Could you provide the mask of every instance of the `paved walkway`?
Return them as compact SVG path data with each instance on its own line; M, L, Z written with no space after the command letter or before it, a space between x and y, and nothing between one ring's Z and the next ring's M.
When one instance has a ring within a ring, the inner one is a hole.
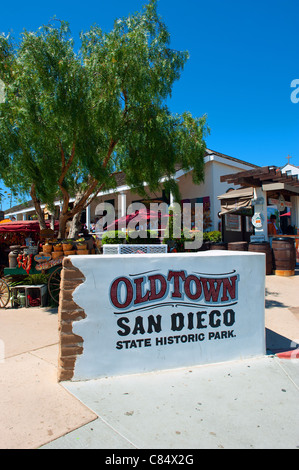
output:
M57 383L58 333L57 311L45 308L11 309L0 310L0 449L30 449L39 448L52 449L69 448L137 449L266 448L299 448L299 359L277 357L276 353L297 348L299 341L299 275L289 278L266 276L266 330L267 356L255 359L146 374L141 374L75 383L71 382Z

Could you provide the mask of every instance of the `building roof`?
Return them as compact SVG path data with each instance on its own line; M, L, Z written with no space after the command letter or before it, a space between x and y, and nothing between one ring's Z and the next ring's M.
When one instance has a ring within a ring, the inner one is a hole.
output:
M299 194L299 182L298 175L289 175L283 172L279 167L273 166L267 166L265 167L261 167L257 169L249 170L227 175L221 176L219 181L246 187L260 187L266 191L284 191L290 194Z
M221 157L225 159L230 160L237 163L241 163L245 165L249 166L253 168L259 168L259 166L245 161L237 158L233 157L227 155L213 150L207 149L206 148L206 153L209 155L215 155Z

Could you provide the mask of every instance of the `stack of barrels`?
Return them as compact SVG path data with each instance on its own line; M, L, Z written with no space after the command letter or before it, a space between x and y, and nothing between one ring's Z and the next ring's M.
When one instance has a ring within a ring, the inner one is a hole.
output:
M274 274L280 276L292 276L295 274L296 258L296 251L294 241L294 239L286 237L277 237L272 239L272 248L269 242L253 242L249 243L245 241L232 242L228 243L217 243L211 244L210 249L213 250L224 250L226 249L230 251L245 251L261 253L265 253L266 275L271 275L274 269Z
M210 250L227 250L227 243L221 242L217 242L215 243L211 243L210 246Z
M236 242L232 242L228 243L228 250L231 251L247 251L248 249L248 242L244 241L238 241Z

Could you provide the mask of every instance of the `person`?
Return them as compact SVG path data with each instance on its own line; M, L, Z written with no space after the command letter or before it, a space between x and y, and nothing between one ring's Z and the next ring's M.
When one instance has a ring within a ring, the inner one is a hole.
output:
M273 213L270 217L270 220L268 224L268 236L270 236L277 235L278 231L277 232L276 221L276 217Z

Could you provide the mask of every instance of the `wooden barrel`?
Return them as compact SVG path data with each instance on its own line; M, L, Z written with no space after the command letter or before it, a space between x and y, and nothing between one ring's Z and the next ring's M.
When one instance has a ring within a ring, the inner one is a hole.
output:
M219 243L215 242L217 243L211 243L210 246L210 250L227 250L227 244L223 242L217 242Z
M294 239L286 237L280 237L276 238L273 238L272 242L273 256L274 271L275 275L284 276L291 276L295 274L296 257L296 253L295 248Z
M266 275L271 275L272 273L273 261L272 250L270 244L271 243L265 242L251 242L248 247L248 251L251 252L265 253L266 257L264 258L266 258L265 263L266 261Z
M237 242L232 242L228 243L228 250L233 251L247 251L248 249L248 242L244 241L239 241Z

